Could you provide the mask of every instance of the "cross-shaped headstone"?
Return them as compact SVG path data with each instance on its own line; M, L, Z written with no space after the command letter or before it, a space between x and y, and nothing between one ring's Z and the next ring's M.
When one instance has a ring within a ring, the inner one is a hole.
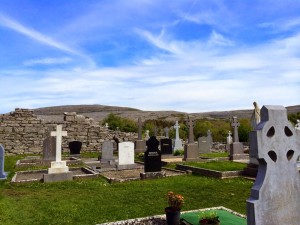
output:
M166 138L169 138L169 129L170 128L166 127L164 129L166 136L165 134Z
M142 140L142 126L143 124L141 120L141 117L138 117L138 140Z
M176 131L176 138L174 139L179 140L179 131L180 125L179 127L178 122L177 120L174 126L174 127Z
M230 130L228 133L227 142L227 144L232 144L232 138L231 134L232 134Z
M145 133L145 139L148 140L150 138L149 131L150 130L146 130Z
M236 116L233 116L232 119L231 127L232 126L234 130L234 142L239 142L238 129L238 128L240 125L240 123L238 121Z
M193 132L194 122L190 116L188 116L188 121L187 121L189 128L189 132L188 143L194 143L194 134Z
M56 131L52 131L51 134L51 136L56 136L56 162L60 162L61 160L62 144L62 136L67 136L67 131L62 131L62 125L57 125Z
M297 122L295 126L295 129L300 130L300 120L298 119L297 118Z

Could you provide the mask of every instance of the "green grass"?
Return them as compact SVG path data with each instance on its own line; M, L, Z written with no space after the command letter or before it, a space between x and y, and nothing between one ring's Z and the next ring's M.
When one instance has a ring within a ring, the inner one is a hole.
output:
M226 152L210 152L212 153L208 153L200 154L200 157L214 158L223 157L228 157L228 153Z
M182 210L189 210L217 206L221 205L244 214L246 207L246 200L249 196L251 187L253 182L242 178L228 179L217 179L194 175L184 175L159 179L110 184L104 178L99 178L83 180L78 180L70 182L21 184L17 185L10 184L9 180L0 182L0 224L9 225L28 224L32 225L39 224L84 224L94 224L160 214L164 214L164 209L167 205L167 200L166 195L169 190L181 194L185 197L185 204ZM6 161L14 161L10 157L6 157ZM12 165L7 165L7 169L13 169Z
M233 171L242 170L247 166L245 165L247 164L243 163L228 161L219 161L221 162L216 161L213 161L209 162L186 162L182 164L187 165L202 168L219 171Z

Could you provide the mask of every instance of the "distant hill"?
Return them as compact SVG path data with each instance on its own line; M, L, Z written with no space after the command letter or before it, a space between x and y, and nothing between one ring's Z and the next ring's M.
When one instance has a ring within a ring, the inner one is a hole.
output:
M92 118L96 121L103 120L109 113L113 113L125 118L134 119L136 122L139 116L142 120L151 119L163 119L171 121L175 121L181 119L179 118L185 117L188 113L184 112L172 111L143 111L138 109L126 107L111 106L99 105L68 105L64 106L58 106L48 107L33 109L34 112L38 117L47 121L63 121L63 112L75 112L82 115ZM191 113L194 119L206 118L215 119L228 119L233 116L237 116L239 118L250 118L252 113L252 109L244 110L220 111L197 113ZM300 104L295 106L290 106L286 107L289 113L295 113L300 112Z

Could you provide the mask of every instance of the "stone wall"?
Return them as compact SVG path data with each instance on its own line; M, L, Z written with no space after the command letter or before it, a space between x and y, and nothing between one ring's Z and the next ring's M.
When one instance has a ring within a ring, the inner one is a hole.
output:
M50 132L56 130L56 125L62 124L64 130L68 132L67 137L63 137L63 152L69 152L68 143L71 141L77 140L82 142L82 152L88 151L91 152L100 150L102 143L107 139L112 140L115 135L118 138L120 142L125 141L133 141L137 139L137 133L128 133L113 131L109 130L95 122L93 119L80 115L78 115L74 112L64 113L64 121L59 123L54 121L47 122L40 119L35 115L34 115L32 110L24 109L16 109L15 111L8 114L4 114L0 115L0 142L4 147L7 154L41 154L43 150L43 142L46 137L50 136Z

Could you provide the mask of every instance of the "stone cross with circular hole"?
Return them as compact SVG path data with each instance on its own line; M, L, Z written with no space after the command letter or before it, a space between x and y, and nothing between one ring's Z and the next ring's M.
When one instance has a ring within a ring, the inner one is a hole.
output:
M233 127L234 133L233 131L234 137L233 141L235 142L239 142L238 129L238 128L240 125L240 123L238 121L236 116L234 116L232 117L232 121L231 126Z
M294 128L287 118L287 110L282 106L264 106L261 110L261 122L256 128L256 130L250 133L250 147L252 156L258 160L259 164L256 180L251 190L251 195L247 202L247 217L248 225L277 225L288 224L295 225L300 223L300 176L297 167L297 159L300 153L300 132Z

